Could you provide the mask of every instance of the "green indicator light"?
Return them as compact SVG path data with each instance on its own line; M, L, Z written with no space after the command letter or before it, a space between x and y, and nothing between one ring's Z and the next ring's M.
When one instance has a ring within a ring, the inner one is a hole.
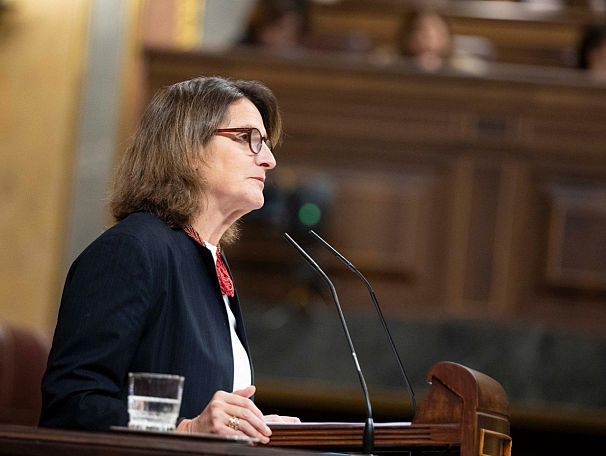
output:
M298 212L299 221L307 226L311 226L315 225L320 221L322 213L320 208L316 204L310 203L306 203L301 206Z

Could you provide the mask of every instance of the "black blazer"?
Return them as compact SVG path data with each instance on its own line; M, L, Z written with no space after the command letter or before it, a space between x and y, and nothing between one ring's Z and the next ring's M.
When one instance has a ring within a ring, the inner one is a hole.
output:
M95 430L106 430L113 425L125 426L128 421L127 404L128 372L151 372L183 375L185 379L180 416L190 418L200 413L217 390L231 391L233 386L233 358L228 319L210 251L194 242L182 229L172 229L157 217L147 213L134 213L101 235L75 260L67 276L47 368L42 384L43 405L40 426ZM237 332L244 346L248 350L237 294L230 302L237 321Z

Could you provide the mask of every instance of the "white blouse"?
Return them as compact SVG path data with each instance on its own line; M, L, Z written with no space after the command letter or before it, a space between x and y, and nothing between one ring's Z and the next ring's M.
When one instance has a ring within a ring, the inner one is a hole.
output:
M252 380L252 376L249 358L245 349L236 332L236 320L230 305L228 295L223 295L223 299L227 312L229 323L231 339L234 364L234 368L233 391L241 389L251 385ZM217 259L217 247L205 241L205 245L210 251L216 265Z

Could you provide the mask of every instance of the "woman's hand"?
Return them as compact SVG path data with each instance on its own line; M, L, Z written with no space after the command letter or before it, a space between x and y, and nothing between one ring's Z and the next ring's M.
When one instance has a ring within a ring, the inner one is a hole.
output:
M264 419L265 423L301 423L300 419L296 417L287 416L283 416L272 414L270 415L264 415Z
M229 393L222 391L217 391L202 413L195 418L190 420L186 419L182 420L177 429L178 432L191 432L210 433L226 435L242 435L258 439L262 443L268 443L271 431L265 423L263 414L249 398L255 391L254 385L249 387Z

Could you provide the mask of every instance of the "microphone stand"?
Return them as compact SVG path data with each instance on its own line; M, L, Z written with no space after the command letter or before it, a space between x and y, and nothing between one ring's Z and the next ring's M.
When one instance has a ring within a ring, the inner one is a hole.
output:
M372 416L372 408L366 383L359 363L357 357L338 298L335 287L324 271L320 267L311 257L288 233L282 234L288 242L299 252L308 263L324 280L329 286L333 300L335 303L341 324L345 334L352 356L356 370L364 395L366 405L367 413L363 434L363 452L367 455L371 455L374 447L374 422Z
M330 252L353 272L365 285L370 295L375 308L379 316L383 328L386 334L392 351L395 357L408 390L412 406L413 420L416 412L416 403L414 391L407 375L400 357L380 307L374 291L368 280L366 278L357 268L331 245L313 230L308 231L325 246Z

